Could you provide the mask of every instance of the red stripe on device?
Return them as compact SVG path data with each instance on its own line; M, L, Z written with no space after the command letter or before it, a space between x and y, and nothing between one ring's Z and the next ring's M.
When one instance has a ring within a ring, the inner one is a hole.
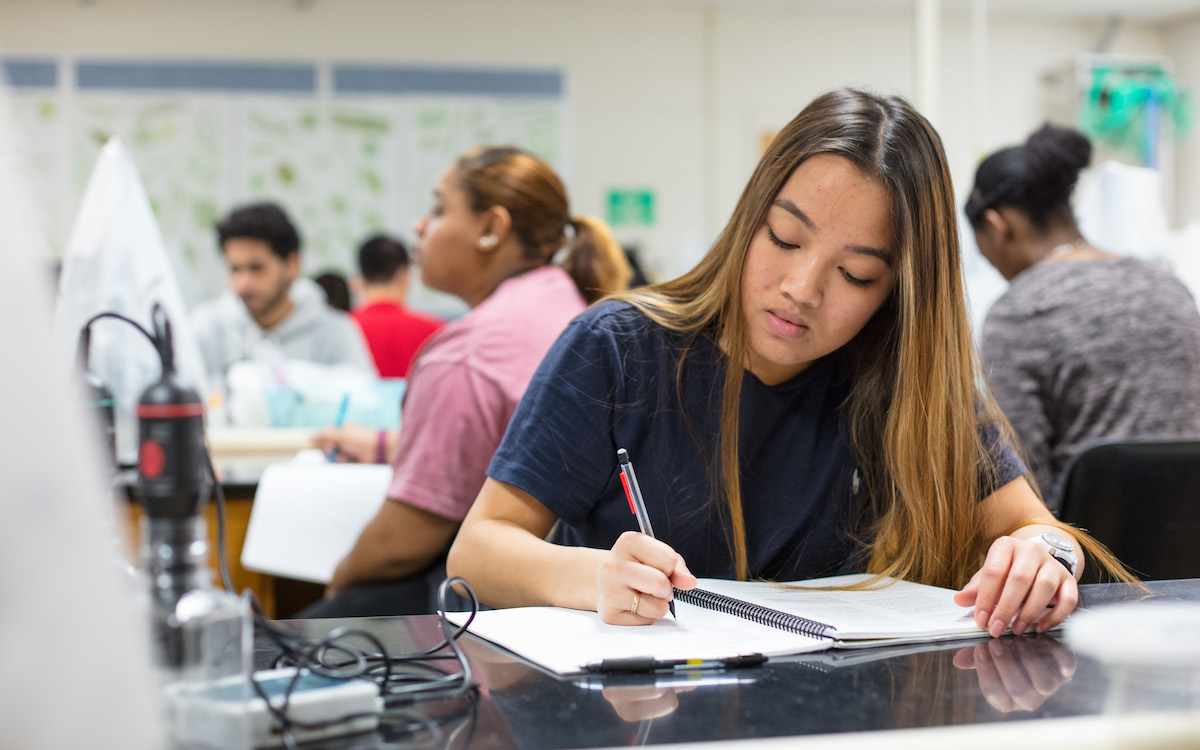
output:
M185 404L139 405L136 409L136 417L141 418L160 419L203 416L205 407L200 403L187 403Z
M636 515L636 511L630 486L626 476L623 472L620 475L621 482L632 514Z

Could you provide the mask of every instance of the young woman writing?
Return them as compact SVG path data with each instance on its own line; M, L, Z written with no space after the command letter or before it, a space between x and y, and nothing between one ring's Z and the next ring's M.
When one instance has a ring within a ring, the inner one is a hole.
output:
M964 302L951 180L934 128L902 99L840 89L817 98L780 132L761 159L723 232L697 267L683 277L598 304L572 322L544 360L519 406L449 556L448 571L468 579L485 602L497 606L545 604L597 610L608 623L647 624L667 612L673 588L690 589L697 576L789 580L864 571L959 589L958 598L992 634L1055 626L1076 606L1084 536L1057 523L1029 484L1007 436L1009 427L980 383ZM623 447L632 454L657 540L635 532L617 472L616 450ZM1046 531L1075 546L1075 572L1047 552ZM542 540L560 520L553 544Z

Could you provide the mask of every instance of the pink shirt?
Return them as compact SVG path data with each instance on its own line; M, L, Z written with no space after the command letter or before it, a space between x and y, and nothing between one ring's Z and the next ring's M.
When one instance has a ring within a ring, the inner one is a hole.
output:
M549 265L505 281L492 294L463 317L448 324L426 342L412 366L403 404L399 445L393 462L394 476L387 496L452 520L462 520L482 487L490 459L499 445L512 414L539 363L570 320L585 308L585 303L565 270Z

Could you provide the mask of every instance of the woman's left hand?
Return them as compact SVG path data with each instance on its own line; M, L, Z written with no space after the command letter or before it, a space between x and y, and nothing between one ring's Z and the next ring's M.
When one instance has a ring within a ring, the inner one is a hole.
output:
M1012 622L1012 632L1019 635L1035 624L1039 633L1059 625L1077 605L1079 595L1076 580L1070 572L1033 540L1004 535L992 543L983 566L954 598L959 606L974 606L976 623L995 637L1001 636Z
M341 427L329 426L325 427L311 440L311 444L326 454L335 448L338 452L336 460L340 462L374 463L379 437L379 431L375 429L353 424L347 424Z

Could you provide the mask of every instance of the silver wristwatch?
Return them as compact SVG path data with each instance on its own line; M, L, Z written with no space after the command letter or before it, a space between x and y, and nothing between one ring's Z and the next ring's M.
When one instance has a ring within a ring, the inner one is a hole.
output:
M1072 576L1076 574L1078 558L1073 542L1069 539L1051 532L1047 532L1033 539L1055 559L1068 569Z

